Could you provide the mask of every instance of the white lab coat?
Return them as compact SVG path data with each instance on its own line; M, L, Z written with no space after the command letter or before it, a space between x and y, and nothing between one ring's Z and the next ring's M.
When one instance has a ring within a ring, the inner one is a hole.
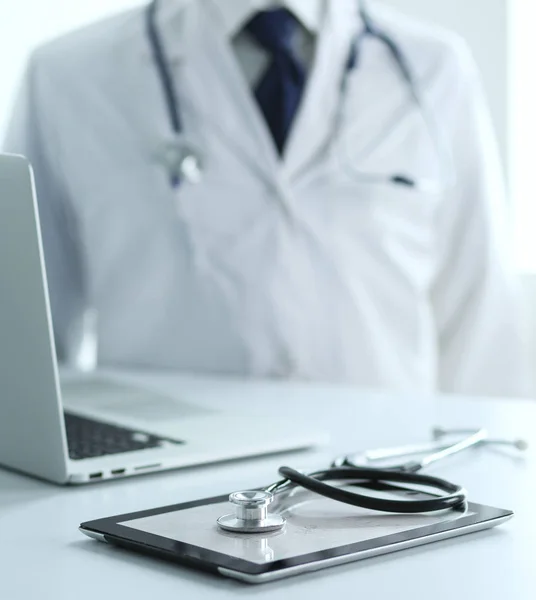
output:
M202 151L205 163L204 181L172 191L167 174L154 156L171 134L161 88L146 39L140 8L91 26L39 48L31 59L5 148L29 156L35 169L58 349L67 344L69 330L84 304L98 309L99 361L104 364L171 368L199 372L350 382L372 387L509 395L524 394L523 347L516 284L505 245L504 193L495 141L474 63L465 45L453 35L424 27L384 8L375 10L375 17L405 51L452 151L457 177L456 187L443 194L429 194L400 186L367 184L352 176L352 167L367 172L408 173L417 178L438 178L437 157L426 127L384 45L370 38L364 42L343 108L342 129L333 140L333 121L341 106L340 83L352 36L361 28L353 0L332 0L305 96L283 162L279 160L262 117L208 0L165 0L158 19L171 63L187 135Z

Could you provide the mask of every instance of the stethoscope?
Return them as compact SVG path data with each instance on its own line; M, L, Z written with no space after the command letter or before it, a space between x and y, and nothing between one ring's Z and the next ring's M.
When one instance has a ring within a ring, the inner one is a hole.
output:
M352 177L363 183L399 185L431 193L439 193L452 186L455 180L451 154L442 132L421 93L409 62L399 46L392 37L374 22L367 9L365 0L357 0L359 4L359 14L364 26L363 30L353 37L341 84L339 105L332 132L332 142L339 138L339 134L342 129L345 103L352 73L358 67L360 47L365 37L372 36L384 44L388 50L409 90L411 99L419 109L434 146L437 156L440 175L437 181L432 179L416 178L404 173L385 174L361 172L357 169L350 157L350 148L342 144L336 155L339 162ZM194 184L202 180L205 166L202 154L184 135L179 103L173 80L172 71L156 21L159 0L152 0L146 10L146 32L162 88L167 112L173 135L170 141L166 142L159 151L157 159L166 168L173 188L178 188L182 182ZM385 135L390 131L386 128Z
M494 444L513 447L523 452L528 446L524 440L492 440L485 429L447 431L436 427L433 431L433 441L429 443L369 451L362 454L348 455L336 459L329 468L307 474L288 467L281 467L278 472L284 479L259 489L233 492L228 499L235 509L234 513L223 515L216 520L222 530L238 533L268 533L282 530L287 522L282 511L268 512L268 508L276 498L289 498L300 487L319 495L345 504L375 511L406 514L425 513L452 509L463 511L467 508L467 493L464 488L444 479L419 473L423 468L475 446ZM423 487L436 491L430 497L404 500L392 499L348 490L325 482L351 482L365 488L379 484L392 484L411 487L416 494L421 494ZM401 461L378 467L373 466L376 462L424 454L423 458ZM454 435L464 436L455 442L443 438Z

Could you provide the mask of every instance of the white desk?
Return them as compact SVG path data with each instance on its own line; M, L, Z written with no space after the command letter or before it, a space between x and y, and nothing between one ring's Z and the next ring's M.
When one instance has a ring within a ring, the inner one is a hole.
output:
M533 600L536 596L536 452L530 450L526 460L515 460L498 449L483 448L455 457L433 471L468 487L472 500L516 510L516 518L497 529L258 587L253 587L134 554L89 540L76 531L82 521L205 497L266 483L275 479L277 467L284 463L299 467L320 466L340 452L426 439L431 424L465 427L486 426L497 436L526 437L536 448L536 405L529 401L495 401L446 398L437 400L369 394L342 387L228 382L219 384L181 377L165 376L151 379L161 390L179 390L183 398L215 405L222 403L242 407L248 400L252 410L262 412L268 403L272 410L282 409L287 418L301 418L306 413L332 431L333 446L315 453L301 453L172 472L78 488L61 488L0 469L0 600L94 600L98 598L124 598L129 600L250 597L323 599L328 598L420 599Z

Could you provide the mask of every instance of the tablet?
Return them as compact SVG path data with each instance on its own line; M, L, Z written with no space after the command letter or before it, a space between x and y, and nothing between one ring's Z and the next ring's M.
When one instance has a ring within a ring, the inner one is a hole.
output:
M424 514L401 514L381 513L346 505L303 491L274 507L287 519L285 529L271 534L252 534L230 533L219 529L216 523L217 518L232 511L227 495L86 522L79 529L89 537L136 551L157 556L189 566L250 583L262 583L418 546L494 527L504 522L514 515L511 511L470 503L462 510L450 510ZM399 499L410 496L430 497L426 494L382 484L382 490L374 490L374 495Z

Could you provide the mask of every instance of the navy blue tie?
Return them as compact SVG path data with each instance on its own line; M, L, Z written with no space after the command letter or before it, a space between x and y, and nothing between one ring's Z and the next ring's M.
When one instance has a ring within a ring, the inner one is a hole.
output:
M270 65L255 91L256 97L271 132L278 151L282 155L294 119L298 110L305 86L306 78L305 69L296 56L292 48L292 38L299 25L298 21L287 9L277 9L258 13L246 26L246 30L257 42L263 48L270 53L272 60Z

